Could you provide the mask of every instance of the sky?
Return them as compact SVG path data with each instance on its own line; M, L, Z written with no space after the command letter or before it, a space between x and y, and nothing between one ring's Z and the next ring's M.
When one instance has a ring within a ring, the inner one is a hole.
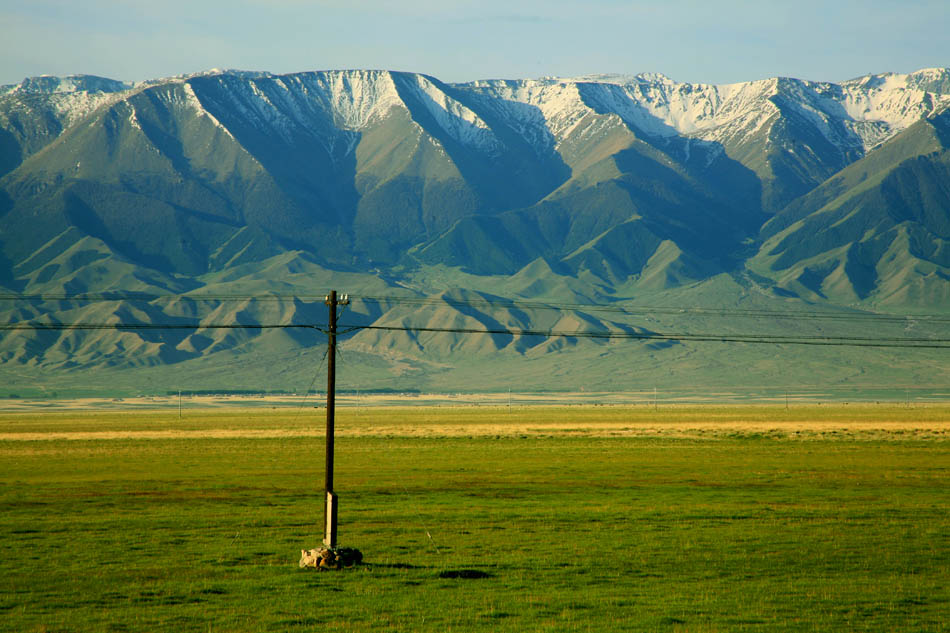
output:
M722 84L780 76L825 81L839 81L871 73L906 72L928 67L950 67L950 1L946 0L654 0L504 0L0 0L0 85L37 75L93 74L128 81L138 81L225 67L283 73L312 70L366 68L423 72L450 83L492 78L570 77L585 74L659 72L682 82Z

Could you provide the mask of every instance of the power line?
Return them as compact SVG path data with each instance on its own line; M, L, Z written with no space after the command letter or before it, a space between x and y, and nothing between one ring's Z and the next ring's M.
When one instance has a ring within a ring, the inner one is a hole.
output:
M402 331L411 332L483 334L575 338L710 342L758 343L771 344L842 346L865 347L920 348L942 349L950 348L950 339L912 338L882 338L860 337L752 335L668 333L611 331L598 332L516 329L441 328L429 327L367 325L341 326L341 335L360 330Z
M0 330L36 330L40 331L49 330L57 331L68 330L191 330L209 329L278 329L291 328L312 329L324 331L327 326L318 324L180 324L113 323L49 323L23 322L8 324L0 324Z
M513 328L444 328L419 326L341 325L339 334L344 335L363 330L502 335L571 338L673 341L807 345L907 348L926 348L939 349L950 348L950 338L866 337L842 336L772 335L741 334L636 332L611 330L598 332L585 330L572 331ZM327 326L320 324L168 324L142 323L28 323L0 324L0 331L138 330L153 330L258 329L311 329L327 333Z
M601 339L624 339L658 341L744 343L941 349L950 347L950 338L927 338L812 335L788 335L635 331L631 329L602 331L517 328L444 328L403 325L340 325L342 335L361 330L400 331L420 333L444 333ZM455 299L447 297L363 296L352 298L359 301L422 306L438 306L570 311L611 312L632 316L675 315L772 318L821 320L832 319L901 323L917 320L932 322L950 322L950 318L936 315L897 316L876 313L800 312L715 308L637 307L597 304L579 304L532 302L496 298L490 299ZM27 330L44 331L91 330L227 330L312 329L328 334L328 325L313 323L117 323L90 322L60 323L35 321L0 324L0 331ZM54 300L89 301L186 299L196 301L249 301L324 300L325 296L267 294L263 295L218 294L166 295L142 293L104 292L68 294L49 293L37 295L0 294L0 300Z
M368 302L424 306L439 306L518 309L527 310L576 311L613 313L634 316L710 316L821 320L869 321L900 323L917 320L936 323L950 323L950 316L938 314L913 314L903 315L869 312L844 312L791 310L787 311L758 309L612 305L608 304L544 302L497 298L487 299L459 299L448 297L378 296L354 296L350 299ZM159 293L117 292L80 293L0 294L0 301L63 301L86 302L117 301L180 301L200 302L204 301L235 302L249 301L278 302L296 300L308 302L322 302L326 295L282 294L278 293L260 294L160 294Z
M323 301L325 295L280 294L275 293L254 295L232 294L181 294L171 293L165 294L130 292L118 292L78 293L0 294L0 301L67 301L86 302L123 301L143 301L147 302L163 300L208 301L267 301L271 300L280 301L292 300Z
M915 320L950 323L950 316L935 314L899 315L869 312L858 312L848 313L825 311L784 311L759 309L650 306L631 306L600 304L566 303L553 303L499 299L469 299L383 296L363 296L351 295L351 299L384 303L430 306L499 307L522 309L565 311L605 312L635 316L650 316L655 315L688 316L762 317L789 319L826 320L867 320L902 323Z

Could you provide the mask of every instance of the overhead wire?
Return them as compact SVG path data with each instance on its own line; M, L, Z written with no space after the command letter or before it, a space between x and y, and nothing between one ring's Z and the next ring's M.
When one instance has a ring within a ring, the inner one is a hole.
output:
M460 328L373 324L340 324L337 334L341 336L362 330L501 335L573 338L740 343L941 349L950 347L950 338L932 337L881 337L842 335L797 335L668 332L618 330L591 331L520 328ZM920 319L938 323L950 322L950 318L937 315L907 315L899 316L876 313L796 312L715 308L671 308L615 306L599 304L564 304L495 299L464 299L391 296L350 296L350 300L370 301L422 306L431 305L462 307L536 309L567 311L613 312L630 316L671 315L739 316L765 318L805 318L818 321L826 319L871 320L876 322L905 323ZM226 329L315 329L327 334L329 325L322 323L192 323L59 322L27 321L0 324L0 331L27 330L43 331L84 330L203 330ZM50 293L41 295L0 295L0 299L15 300L35 299L90 300L185 298L196 300L288 300L325 299L325 295L156 295L140 293L86 293L71 295ZM341 304L341 316L348 305Z
M860 311L850 312L808 310L772 310L748 308L656 306L582 303L545 302L497 298L486 299L389 295L350 295L350 299L368 302L425 306L454 306L532 310L575 311L616 313L634 316L664 315L669 316L715 316L820 320L871 320L881 322L904 322L918 320L931 322L950 323L950 314L896 314ZM125 292L103 292L99 293L78 293L0 294L0 301L66 301L85 302L108 301L139 301L180 300L197 302L204 301L324 301L326 295L284 294L279 293L257 294L168 294Z
M868 347L934 348L950 348L950 339L918 338L885 338L830 336L760 335L706 334L609 331L598 332L580 331L537 330L510 328L451 328L373 325L344 326L339 335L361 330L406 331L416 332L480 334L574 338L715 342L757 343L807 345L826 345Z
M317 368L313 377L304 395L304 397L294 416L294 420L298 419L306 405L307 399L310 393L313 389L317 380L322 373L329 349L328 348L324 350L323 356L317 364Z
M0 301L70 301L83 302L118 301L143 301L174 300L197 301L266 301L270 300L283 301L294 299L310 301L325 301L325 295L281 294L277 293L257 294L204 294L170 293L165 294L115 291L115 292L83 293L42 293L32 294L0 293Z
M574 331L512 328L445 328L422 326L352 325L340 324L336 335L342 336L361 330L475 334L602 339L625 339L642 340L809 345L943 349L950 348L950 338L937 338L877 337L744 334L636 332L611 330L601 331L578 330ZM97 330L163 330L242 329L283 329L287 328L314 329L328 334L327 326L320 324L186 324L124 323L22 323L0 324L0 331L31 330L42 331Z
M843 312L791 310L787 311L740 308L712 308L661 306L623 305L568 303L486 299L458 299L446 297L435 298L425 297L370 296L350 295L352 299L382 303L431 306L441 305L475 307L503 307L507 308L564 311L604 312L638 316L664 315L681 316L712 316L767 317L788 319L869 320L888 322L904 322L914 320L921 320L950 323L950 315L930 314L910 314L904 315L873 312Z
M295 328L320 330L325 332L328 326L323 324L203 324L199 323L187 324L177 323L173 324L165 323L53 323L31 322L16 322L18 323L0 324L0 330L105 330L109 329L122 330L191 330L214 329L276 329Z

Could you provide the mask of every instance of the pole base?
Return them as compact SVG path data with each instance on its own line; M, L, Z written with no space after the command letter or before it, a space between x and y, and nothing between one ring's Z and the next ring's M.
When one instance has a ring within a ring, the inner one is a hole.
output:
M308 550L302 549L299 568L314 568L318 570L337 570L352 567L361 563L363 558L362 554L358 549L345 547L335 548L320 547Z
M337 545L338 505L338 495L329 490L326 492L325 507L325 529L323 543L326 549L335 550Z

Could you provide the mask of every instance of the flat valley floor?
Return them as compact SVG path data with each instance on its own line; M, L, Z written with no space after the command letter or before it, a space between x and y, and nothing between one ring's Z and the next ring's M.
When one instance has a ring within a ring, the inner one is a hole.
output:
M489 405L347 406L337 412L335 488L340 497L340 544L362 550L364 565L337 573L298 569L300 549L318 547L322 538L324 463L323 410L300 402L240 407L119 406L23 407L0 415L0 631L755 631L942 631L950 599L950 406L941 404L785 404L701 406L651 403L597 406L509 406L501 399Z

